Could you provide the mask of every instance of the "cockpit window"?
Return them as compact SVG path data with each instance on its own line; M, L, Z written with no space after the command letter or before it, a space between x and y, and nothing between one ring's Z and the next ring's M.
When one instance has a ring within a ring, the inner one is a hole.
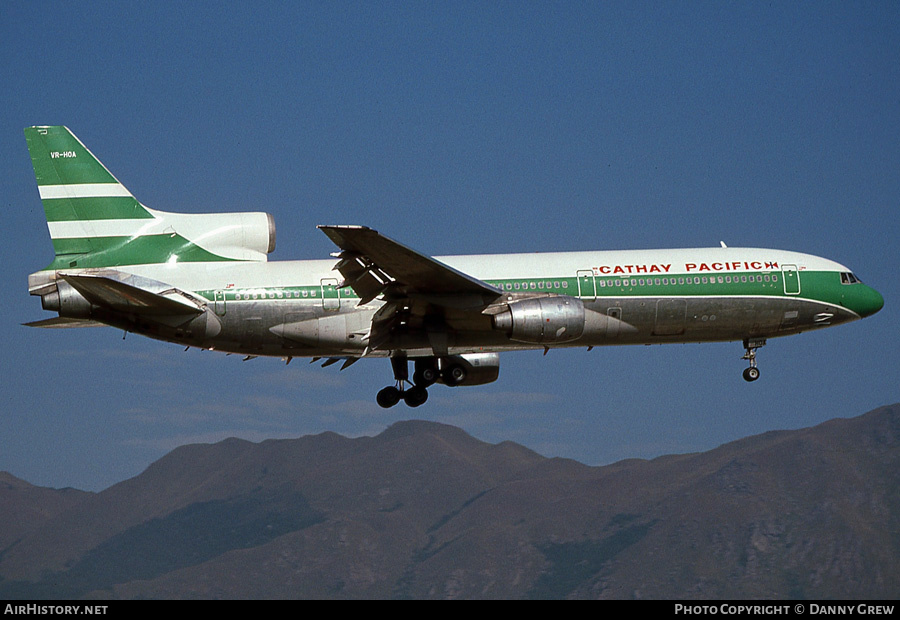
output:
M861 282L853 273L849 272L841 272L841 280L842 284L856 284Z

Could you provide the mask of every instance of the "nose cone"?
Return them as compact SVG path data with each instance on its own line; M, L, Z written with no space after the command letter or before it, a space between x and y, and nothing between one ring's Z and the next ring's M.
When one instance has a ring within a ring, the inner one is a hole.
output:
M858 285L853 287L852 295L848 295L845 301L845 305L862 317L866 317L876 313L883 308L884 304L883 296L877 291L872 288L865 285Z

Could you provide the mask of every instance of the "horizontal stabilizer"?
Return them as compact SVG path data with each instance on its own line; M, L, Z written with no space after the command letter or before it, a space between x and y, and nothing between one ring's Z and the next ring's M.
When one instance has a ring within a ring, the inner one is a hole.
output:
M139 315L170 316L198 314L204 310L175 289L171 289L171 296L152 292L103 276L79 274L60 274L60 276L92 304L117 311L134 313Z
M93 327L106 327L104 323L87 319L83 319L64 317L57 317L25 323L23 325L25 326L43 328L70 328Z

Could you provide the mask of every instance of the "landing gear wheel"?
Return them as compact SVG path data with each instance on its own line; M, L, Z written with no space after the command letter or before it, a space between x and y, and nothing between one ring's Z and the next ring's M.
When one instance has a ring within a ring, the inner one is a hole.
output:
M760 377L760 372L757 367L756 356L757 349L765 345L767 340L760 338L752 339L747 339L743 340L743 344L746 352L742 359L748 360L749 364L749 368L745 369L743 373L743 377L745 381L750 382L756 381Z
M409 384L408 375L408 359L404 356L397 356L390 358L395 381L395 385L386 387L379 391L376 396L376 402L383 408L389 408L394 406L402 399L407 406L415 408L424 404L428 398L427 387L435 382L438 372L435 366L427 360L417 360L414 376L414 384L410 384L408 390L405 385Z
M390 408L397 404L403 395L397 387L392 386L388 386L377 392L376 401L381 408Z
M467 374L465 368L460 365L454 364L444 369L442 373L442 378L445 384L449 386L457 386L465 381Z
M426 388L416 385L407 390L403 394L403 399L407 406L415 408L420 406L426 402L428 398L428 393Z
M413 378L414 385L418 386L427 387L435 383L439 377L439 373L435 368L429 367L422 368L418 368L414 373Z

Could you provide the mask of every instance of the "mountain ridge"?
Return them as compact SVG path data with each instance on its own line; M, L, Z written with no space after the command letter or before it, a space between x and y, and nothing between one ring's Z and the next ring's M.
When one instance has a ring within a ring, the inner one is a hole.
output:
M746 598L892 597L900 587L900 475L900 405L889 405L854 418L840 418L797 431L772 431L732 442L703 453L626 460L599 468L542 456L513 442L486 443L451 425L420 421L399 421L375 437L348 438L332 433L255 443L238 439L179 447L149 466L142 474L96 493L41 489L49 506L44 519L0 541L0 596L138 598ZM15 508L28 505L12 489L39 490L8 475L0 475L0 502ZM7 515L4 510L0 531L7 531Z

